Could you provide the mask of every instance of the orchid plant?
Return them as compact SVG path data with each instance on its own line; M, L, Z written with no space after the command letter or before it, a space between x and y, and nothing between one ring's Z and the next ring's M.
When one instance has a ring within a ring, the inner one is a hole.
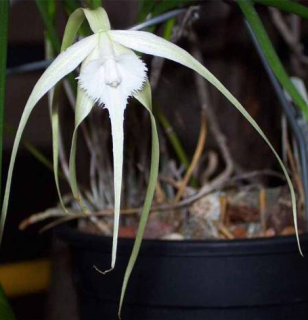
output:
M261 129L239 102L222 84L215 76L186 51L176 45L148 32L138 31L125 31L111 30L110 24L106 11L100 7L95 10L79 9L72 13L68 20L63 39L61 53L46 70L36 84L30 96L23 112L13 147L6 186L2 211L0 238L3 233L5 219L7 212L14 164L21 137L25 126L30 115L37 102L63 78L75 69L81 64L78 80L77 98L75 112L75 127L72 140L70 156L70 183L73 194L80 204L84 212L88 213L86 205L83 201L78 188L75 165L78 128L96 105L107 109L110 117L112 133L114 177L114 220L111 265L111 270L115 267L117 252L117 243L119 227L121 197L124 135L123 130L124 113L129 97L134 97L146 108L150 115L152 130L152 150L150 178L140 222L132 254L126 271L121 295L120 308L123 302L125 290L140 248L143 234L153 198L158 173L159 157L159 147L155 119L151 110L151 90L147 75L147 68L144 62L134 51L161 57L168 59L183 65L193 70L214 85L251 124L266 142L274 153L285 175L291 194L295 228L297 232L296 205L295 194L291 180L281 159ZM54 170L55 180L61 203L67 214L71 214L65 207L61 197L58 178L58 152L59 118L55 108L52 117ZM78 31L85 18L88 22L93 34L74 43ZM299 249L300 247L298 233L296 233Z

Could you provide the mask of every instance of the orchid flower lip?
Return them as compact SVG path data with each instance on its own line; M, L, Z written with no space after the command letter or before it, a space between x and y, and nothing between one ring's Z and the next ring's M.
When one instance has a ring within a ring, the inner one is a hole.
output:
M119 69L117 65L117 61L115 57L106 57L105 60L104 65L106 65L106 71L105 80L105 84L110 86L114 88L116 88L120 85L122 81L122 77L119 71Z
M96 47L99 51L99 56L94 60L87 62L77 78L79 86L81 87L92 100L102 106L104 105L111 113L113 108L116 108L110 99L120 99L124 103L123 107L126 108L127 101L128 97L132 96L137 92L142 89L147 78L147 68L143 61L131 50L115 43L110 37L108 31L96 33L98 35ZM117 90L117 98L112 93L113 90Z

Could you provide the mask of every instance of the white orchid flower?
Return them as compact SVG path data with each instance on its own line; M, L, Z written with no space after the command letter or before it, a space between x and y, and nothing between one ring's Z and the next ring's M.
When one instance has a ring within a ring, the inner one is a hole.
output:
M115 267L120 210L122 174L123 154L123 119L128 97L135 96L150 112L152 128L152 152L151 179L149 184L136 240L125 276L121 299L122 304L125 290L131 272L140 248L141 241L154 193L158 169L158 141L154 118L151 112L151 94L146 73L147 69L144 63L132 50L172 60L193 70L209 81L232 103L253 126L270 147L278 160L286 177L290 190L293 204L294 222L297 231L295 193L290 179L282 161L260 128L234 96L222 85L220 81L186 51L175 45L151 33L139 31L119 31L111 30L109 20L106 12L102 7L92 11L87 9L78 9L70 16L63 39L62 49L66 49L53 62L39 79L32 92L25 107L14 143L7 181L4 199L0 232L3 233L4 221L7 211L11 181L15 159L21 136L31 112L38 101L57 83L81 64L81 70L78 79L78 89L75 116L75 129L72 142L70 161L70 177L73 194L82 203L77 186L75 167L77 128L90 112L96 103L109 111L112 130L114 173L114 224L111 269ZM94 34L73 44L77 31L85 18L86 18ZM57 148L57 124L58 116L53 114L54 165L57 188L59 189L57 174L58 153Z

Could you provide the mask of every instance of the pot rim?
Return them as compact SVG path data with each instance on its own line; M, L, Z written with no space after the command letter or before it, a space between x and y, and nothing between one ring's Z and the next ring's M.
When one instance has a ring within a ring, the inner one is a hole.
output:
M287 236L281 236L246 239L218 240L171 240L149 239L144 239L141 246L140 255L175 256L223 256L260 255L292 253L296 253L300 254L298 249L295 235L289 235ZM111 252L112 238L110 237L82 232L67 225L63 225L56 228L56 235L61 239L68 243L72 247L76 247L94 251L101 253ZM118 254L130 254L135 238L119 238L118 243ZM300 234L301 246L304 253L308 253L308 233Z

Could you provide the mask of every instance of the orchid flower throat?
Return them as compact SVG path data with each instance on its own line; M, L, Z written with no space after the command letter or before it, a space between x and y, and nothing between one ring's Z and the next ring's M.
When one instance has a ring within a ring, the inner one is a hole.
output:
M105 67L106 71L105 76L105 84L110 86L114 88L118 87L122 81L122 77L120 73L119 69L117 65L117 58L114 51L111 40L109 38L106 32L101 32L99 35L99 48L102 65L101 67Z
M102 31L98 33L98 43L97 43L99 54L98 58L89 62L85 65L78 78L79 80L79 84L86 92L91 99L99 104L104 104L106 108L110 110L108 103L110 102L109 98L115 94L111 91L116 89L117 98L120 98L125 104L124 109L126 105L127 98L142 89L144 83L147 78L146 72L147 68L143 61L131 51L126 52L124 47L120 45L120 53L115 47L112 41L109 37L107 31Z

